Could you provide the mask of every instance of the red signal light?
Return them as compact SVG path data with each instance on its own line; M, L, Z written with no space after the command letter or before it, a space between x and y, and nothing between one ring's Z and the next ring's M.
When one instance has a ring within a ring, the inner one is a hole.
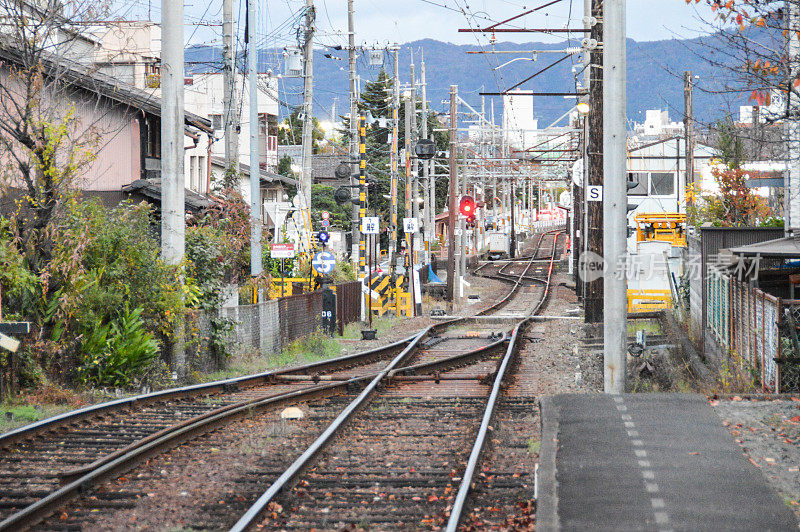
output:
M463 215L468 217L473 216L476 208L475 200L471 196L465 195L460 199L459 206L459 212Z

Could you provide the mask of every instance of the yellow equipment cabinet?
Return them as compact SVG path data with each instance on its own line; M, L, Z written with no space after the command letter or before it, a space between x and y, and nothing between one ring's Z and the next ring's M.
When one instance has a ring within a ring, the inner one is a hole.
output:
M636 226L637 242L652 241L658 241L667 242L674 246L681 247L686 247L686 215L682 213L643 213L634 215L634 219Z

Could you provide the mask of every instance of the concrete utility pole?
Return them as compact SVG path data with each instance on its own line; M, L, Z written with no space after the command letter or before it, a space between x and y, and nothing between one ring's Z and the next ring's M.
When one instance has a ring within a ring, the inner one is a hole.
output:
M176 3L163 0L162 5L163 30L162 63L161 137L162 141L161 176L162 196L162 257L169 264L178 264L182 261L185 251L185 226L184 141L184 46L183 37L184 11L182 3Z
M161 83L162 89L161 112L161 176L162 216L161 234L162 238L162 258L167 264L176 265L181 263L185 254L185 226L184 123L184 3L162 0L162 72ZM183 341L183 323L179 319L175 326L175 334L176 340L172 347L172 368L180 379L185 375L185 355Z
M456 156L457 136L457 85L450 85L450 119L449 142L449 195L448 218L448 263L447 286L447 296L452 306L455 300L455 237L457 202L456 196L457 176Z
M399 97L399 49L396 47L393 52L393 68L392 103L391 107L392 111L392 147L390 156L391 162L391 235L388 252L392 277L394 279L396 256L396 248L398 225L398 158L399 106L400 102Z
M605 148L603 131L604 125L604 78L603 73L604 55L599 46L591 52L589 71L590 80L589 84L590 112L588 119L588 175L588 186L604 185L604 175L611 175L604 171L604 154ZM586 201L586 249L597 256L603 256L604 234L604 202L596 201ZM585 284L585 322L590 323L599 323L603 322L604 296L604 283L602 279L594 279ZM592 27L591 38L603 43L604 34L603 22L603 0L592 0L592 15L599 21ZM623 181L627 180L623 163L623 176Z
M224 114L225 158L226 170L239 172L239 131L238 106L236 92L236 72L234 49L234 39L235 29L233 0L223 0L223 54Z
M786 123L788 142L789 188L789 196L786 200L788 204L785 210L788 214L788 219L785 224L787 233L800 227L800 116L800 103L797 96L791 89L787 95L789 100L788 105L790 116ZM787 5L789 26L788 30L789 50L790 79L793 80L800 76L800 31L800 5L794 1L788 1Z
M626 176L627 138L626 105L627 101L626 84L626 0L604 0L604 68L603 72L604 90L604 173L606 177L603 190L604 230L604 258L609 265L609 271L604 277L604 389L606 393L624 393L626 376L627 300L627 283L624 277L626 256L627 198Z
M684 87L685 109L684 123L685 131L685 162L686 166L685 175L685 186L690 188L694 183L694 129L693 106L693 76L691 71L684 72ZM690 202L687 197L687 208ZM679 210L681 205L678 205Z
M348 53L349 67L350 127L350 148L349 153L351 161L357 161L359 157L358 152L359 141L358 136L358 111L357 107L358 95L356 85L356 53L354 19L354 0L348 0ZM360 242L361 238L360 231L360 212L359 205L353 203L351 222L351 260L354 266L359 264ZM350 185L354 185L354 180L351 173Z
M309 239L312 233L311 220L312 157L313 139L313 47L315 27L315 11L313 0L305 0L306 10L306 21L304 51L304 86L302 146L302 159L303 165L302 169L301 186L305 212L304 217L304 222Z
M256 11L255 0L248 0L248 29L247 44L248 66L249 108L250 150L250 184L251 230L250 253L251 276L256 277L263 272L261 243L262 229L262 207L260 185L259 121L258 112L258 76L256 32Z

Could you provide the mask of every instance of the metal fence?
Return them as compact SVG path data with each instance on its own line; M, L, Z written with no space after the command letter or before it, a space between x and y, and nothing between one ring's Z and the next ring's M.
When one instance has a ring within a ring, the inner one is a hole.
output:
M337 331L340 336L344 334L344 327L349 324L360 320L361 314L361 281L355 281L348 283L343 283L335 286L336 298L336 309Z
M781 369L776 360L780 360L782 342L781 338L780 317L788 302L738 280L726 273L710 268L706 280L707 305L706 306L707 326L717 344L727 353L734 353L760 376L761 384L764 390L777 393L785 389L781 382Z

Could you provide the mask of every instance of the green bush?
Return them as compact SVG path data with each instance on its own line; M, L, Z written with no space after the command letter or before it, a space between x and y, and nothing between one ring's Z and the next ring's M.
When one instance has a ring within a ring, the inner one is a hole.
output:
M86 385L117 387L127 386L144 375L152 361L158 356L159 346L152 334L147 331L142 316L143 309L139 307L130 312L125 311L118 320L94 328L84 333L81 349L81 363L77 370L77 379L79 383Z

